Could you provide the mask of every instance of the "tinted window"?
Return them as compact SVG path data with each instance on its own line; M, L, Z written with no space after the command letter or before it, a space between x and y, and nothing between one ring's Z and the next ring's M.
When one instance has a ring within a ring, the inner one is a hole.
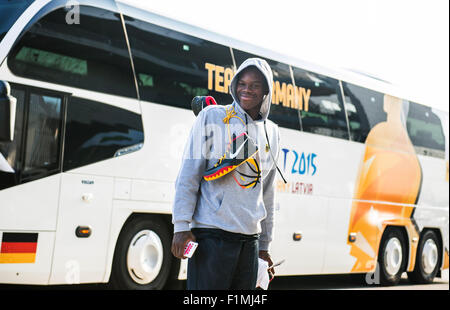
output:
M59 150L60 142L61 115L62 107L62 99L58 97L39 95L31 93L29 101L28 118L26 133L26 138L25 159L23 173L37 175L43 170L54 170L59 168L59 160L60 154Z
M445 156L445 140L441 122L438 116L430 108L416 103L410 102L409 107L409 111L407 121L407 129L411 140L418 154L444 158Z
M72 97L68 105L64 157L64 169L65 171L114 157L119 150L142 143L144 138L141 116L135 113L106 104L80 98Z
M13 87L11 89L11 95L17 99L16 108L16 114L14 134L14 138L12 142L0 142L0 189L2 189L19 184L19 179L20 161L23 126L23 122L25 102L25 91L17 89Z
M323 135L344 139L348 139L348 131L345 113L340 94L339 83L337 80L318 74L307 71L297 68L293 68L294 77L298 92L299 104L301 107L301 120L303 131Z
M42 178L60 171L61 135L63 108L63 97L51 94L46 91L41 92L34 89L30 90L12 85L11 95L17 99L16 117L15 122L14 138L12 142L0 142L0 189L6 188L26 182Z
M344 82L343 83L343 87L347 114L349 122L351 138L352 141L365 142L368 134L375 125L381 122L385 122L387 118L387 115L383 108L384 98L384 94Z
M290 72L289 66L286 64L262 57L238 50L234 50L234 54L238 68L246 59L256 57L261 58L266 60L272 69L274 81L272 96L272 104L270 110L269 116L268 118L277 124L282 127L300 130L301 128L299 117L299 107L295 105L295 91Z
M232 59L229 48L200 38L190 36L186 34L127 17L126 19L127 31L133 56L134 64L138 81L140 96L143 100L189 109L193 97L197 96L212 95L219 104L230 104L232 99L227 90L233 75Z
M131 97L136 97L136 93L129 55L124 37L123 28L118 17L111 12L92 7L80 6L80 23L66 24L66 9L59 9L50 13L33 25L14 48L8 62L11 69L15 74L30 78L102 92Z
M11 27L25 10L34 0L24 0L8 1L2 0L0 3L0 42L9 30Z

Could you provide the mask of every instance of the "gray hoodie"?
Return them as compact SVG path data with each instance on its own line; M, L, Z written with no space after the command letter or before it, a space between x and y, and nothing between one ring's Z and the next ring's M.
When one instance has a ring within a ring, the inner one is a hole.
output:
M249 58L238 69L230 85L230 92L234 100L231 105L223 106L209 106L200 112L191 130L189 138L184 151L182 163L175 185L176 192L173 207L173 216L174 232L187 231L193 228L216 228L231 232L246 234L260 234L259 241L259 250L268 250L273 234L274 200L275 189L274 184L276 171L272 155L277 157L279 150L279 137L278 126L267 119L270 111L273 77L271 69L265 60L254 58ZM254 187L244 188L238 184L248 184L255 180L255 173L256 167L249 164L243 164L230 173L220 178L210 181L204 181L203 176L204 171L214 166L225 151L232 135L238 136L244 132L248 132L248 136L257 145L259 150L256 154L255 158L261 171L261 177ZM268 82L269 92L264 99L260 111L261 119L253 120L239 105L236 93L237 75L248 66L254 66L262 72ZM269 141L268 145L264 126L265 121ZM225 120L227 115L235 115Z

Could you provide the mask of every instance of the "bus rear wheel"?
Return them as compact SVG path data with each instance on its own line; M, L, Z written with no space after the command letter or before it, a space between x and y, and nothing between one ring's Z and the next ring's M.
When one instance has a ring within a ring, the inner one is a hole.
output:
M438 271L440 264L440 251L438 238L435 232L431 230L427 230L420 239L417 252L415 267L413 272L408 273L408 277L411 282L416 283L425 284L432 283Z
M170 235L166 224L157 218L149 217L136 217L125 226L119 238L116 248L110 282L112 289L147 290L162 289L166 283L169 277L172 259L170 251Z
M378 260L378 265L381 285L389 286L398 284L405 269L407 257L405 240L403 234L398 229L392 228L388 228L383 235L380 246L380 250Z

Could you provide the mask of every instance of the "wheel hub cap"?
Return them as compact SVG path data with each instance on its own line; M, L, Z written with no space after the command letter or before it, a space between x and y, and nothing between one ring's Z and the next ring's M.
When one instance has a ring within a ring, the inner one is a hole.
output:
M150 230L143 230L136 234L129 245L127 256L127 268L130 276L136 283L143 284L147 284L153 281L158 275L162 265L163 257L163 248L161 240L157 234Z
M385 268L389 275L393 276L397 274L401 267L402 257L402 248L401 243L398 238L393 238L389 240L385 250L384 256L384 260Z
M422 263L423 269L427 274L431 274L434 270L437 264L438 260L438 251L437 246L434 240L428 239L425 243L423 248L422 255Z

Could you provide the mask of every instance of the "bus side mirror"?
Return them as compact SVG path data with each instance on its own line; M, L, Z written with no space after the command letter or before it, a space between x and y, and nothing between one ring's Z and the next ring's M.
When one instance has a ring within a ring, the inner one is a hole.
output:
M8 82L4 81L0 81L0 142L9 142L13 141L14 136L14 132L16 111L16 104L17 100L10 95L10 86Z

